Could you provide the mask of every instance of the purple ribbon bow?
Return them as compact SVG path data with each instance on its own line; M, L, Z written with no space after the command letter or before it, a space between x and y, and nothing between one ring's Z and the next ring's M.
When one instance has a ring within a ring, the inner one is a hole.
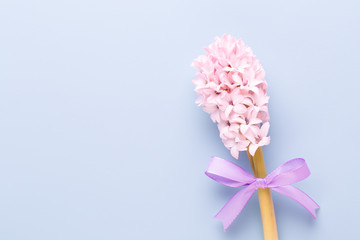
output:
M311 174L304 159L300 158L292 159L281 165L264 178L256 178L244 169L233 163L217 157L212 157L209 165L205 173L209 177L218 182L227 186L236 187L247 186L235 194L216 215L215 218L221 220L224 226L224 231L228 228L241 211L258 188L269 188L286 196L296 201L300 204L316 219L315 210L320 206L315 202L309 196L296 187L290 185L306 178Z

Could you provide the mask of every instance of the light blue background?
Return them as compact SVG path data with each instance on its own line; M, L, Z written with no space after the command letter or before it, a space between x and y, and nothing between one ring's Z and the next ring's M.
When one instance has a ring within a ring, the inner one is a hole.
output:
M310 177L297 185L322 205L316 221L297 203L277 193L273 193L280 239L359 239L360 196L358 174L360 170L359 145L359 131L360 18L358 1L127 1L29 1L7 0L0 3L0 240L155 239L263 239L257 196L253 197L228 231L224 233L220 222L212 218L236 191L212 181L204 175L210 156L214 155L231 160L250 170L247 158L243 153L238 161L232 158L218 136L218 131L207 114L194 104L196 98L191 81L196 71L189 66L192 60L204 52L203 48L213 41L214 36L226 33L242 38L251 46L265 68L269 85L271 125L271 144L264 148L267 167L269 171L291 158L304 156L312 172Z

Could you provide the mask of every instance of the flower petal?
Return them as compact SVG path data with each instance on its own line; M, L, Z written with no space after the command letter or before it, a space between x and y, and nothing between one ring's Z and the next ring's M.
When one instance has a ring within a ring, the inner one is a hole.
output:
M249 152L253 157L258 147L258 145L256 144L251 144L249 147Z
M230 151L232 156L237 159L238 159L239 153L239 152L236 147L232 147Z
M261 127L260 132L260 136L264 137L267 136L270 126L270 124L271 123L268 122L264 123Z

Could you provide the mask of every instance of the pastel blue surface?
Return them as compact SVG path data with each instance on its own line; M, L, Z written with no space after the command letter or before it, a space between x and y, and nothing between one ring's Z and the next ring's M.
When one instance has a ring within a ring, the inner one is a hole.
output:
M264 148L267 167L269 171L292 158L301 157L306 159L313 175L297 185L321 205L316 222L299 204L277 193L273 194L280 239L304 240L321 239L356 239L359 234L360 196L358 175L360 171L359 136L360 14L358 1L95 1L32 1L6 0L0 3L0 240L157 239L262 239L262 228L257 196L254 196L227 232L223 232L221 223L213 217L236 191L213 181L204 175L210 156L214 155L231 160L250 170L247 158L243 153L238 161L232 158L218 136L218 130L207 114L194 104L196 98L191 81L196 71L189 66L192 60L204 52L203 48L213 41L214 36L226 33L242 38L253 50L265 68L269 85L271 126L271 144Z

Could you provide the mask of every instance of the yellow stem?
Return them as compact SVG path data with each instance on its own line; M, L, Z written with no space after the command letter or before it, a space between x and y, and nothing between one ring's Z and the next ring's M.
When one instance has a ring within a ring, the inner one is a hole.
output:
M263 227L264 240L278 240L276 221L275 215L272 198L270 189L264 189L258 188L258 195L261 214ZM253 157L248 153L249 160L255 177L258 178L264 178L267 176L262 149L260 146Z

